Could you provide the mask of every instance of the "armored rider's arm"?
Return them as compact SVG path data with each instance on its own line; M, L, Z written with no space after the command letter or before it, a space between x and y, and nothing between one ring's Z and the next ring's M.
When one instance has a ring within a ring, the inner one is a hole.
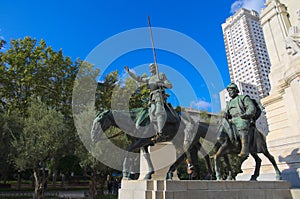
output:
M245 105L245 112L241 117L244 119L250 119L254 117L256 110L255 106L250 97L246 95L243 100L243 104Z
M165 74L164 73L160 73L160 80L157 84L159 85L157 86L160 86L170 89L172 88L172 83L167 79Z
M126 72L128 73L130 77L134 79L135 81L144 83L148 83L148 78L144 78L140 76L138 76L133 73L129 70L128 66L126 66L124 67Z

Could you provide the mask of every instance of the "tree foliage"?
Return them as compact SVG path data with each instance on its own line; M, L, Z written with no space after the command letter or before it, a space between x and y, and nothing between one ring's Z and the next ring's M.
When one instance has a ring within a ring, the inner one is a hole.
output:
M12 143L16 151L15 158L15 163L17 167L24 170L29 169L33 170L35 181L35 187L36 195L43 187L43 185L47 179L46 178L45 169L47 160L48 160L55 154L59 151L63 150L64 142L67 142L68 138L64 134L66 127L64 120L64 116L59 112L48 106L40 100L36 99L37 100L32 100L30 105L28 108L28 116L29 117L25 118L23 131L20 134Z
M73 122L72 109L72 93L75 77L80 66L83 62L79 60L72 62L70 58L63 55L62 50L57 51L53 50L51 46L47 46L43 39L39 41L26 36L24 39L11 40L0 52L0 104L1 112L5 114L13 113L19 116L19 123L24 120L24 126L17 131L12 124L8 126L14 136L13 146L9 148L15 148L17 152L14 159L14 164L20 169L30 169L35 172L36 182L40 184L40 177L37 168L45 166L47 159L51 158L54 162L58 162L61 157L74 152L74 145L78 140ZM10 138L7 129L1 130L0 134L6 136L5 139ZM7 124L14 118L4 117ZM1 48L6 43L1 41Z
M57 52L52 49L52 47L47 47L45 40L38 41L29 37L23 39L12 40L9 47L5 52L1 53L0 69L1 73L0 80L0 84L1 102L5 109L19 110L24 116L32 98L39 96L43 102L55 109L61 111L64 115L71 114L70 109L72 88L74 79L77 72L78 66L80 63L76 62L72 63L71 58L63 56L62 49Z
M0 175L4 182L8 179L9 175L14 171L14 164L13 157L15 153L16 155L16 151L12 145L12 141L18 137L19 137L23 129L24 123L24 121L22 117L16 112L3 112L5 113L0 113L0 144L1 142L0 149Z

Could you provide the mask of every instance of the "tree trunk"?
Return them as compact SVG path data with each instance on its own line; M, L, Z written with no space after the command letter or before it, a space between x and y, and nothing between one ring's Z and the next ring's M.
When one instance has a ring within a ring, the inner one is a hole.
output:
M65 174L63 172L61 175L62 179L61 183L61 187L64 187L65 181Z
M44 186L45 180L43 180L43 179L39 174L39 169L35 169L37 170L34 170L34 178L35 182L34 191L34 199L43 199L44 197Z
M104 195L104 188L106 180L106 177L105 176L101 176L100 174L99 181L99 195Z
M21 173L22 172L18 171L17 178L17 190L20 190L21 188Z
M96 177L97 176L93 175L91 177L90 175L91 183L90 181L89 194L89 199L94 199L96 197L97 185Z
M53 173L52 184L54 188L56 187L57 179L57 172L56 169Z

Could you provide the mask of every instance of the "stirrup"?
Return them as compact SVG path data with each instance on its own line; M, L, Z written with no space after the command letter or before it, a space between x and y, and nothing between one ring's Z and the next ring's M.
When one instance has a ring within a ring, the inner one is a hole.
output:
M249 153L240 152L238 155L240 157L245 157L249 156Z
M152 138L151 141L158 142L163 142L167 140L167 137L161 133L157 133L155 136L155 137Z

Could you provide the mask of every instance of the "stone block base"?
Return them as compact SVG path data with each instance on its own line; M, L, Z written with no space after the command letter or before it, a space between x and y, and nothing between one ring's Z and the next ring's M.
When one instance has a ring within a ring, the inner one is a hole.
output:
M292 199L292 195L290 189L290 183L283 181L202 181L174 180L170 181L162 180L142 180L132 181L122 180L121 187L119 190L119 199L197 199L201 198L214 199L251 199L255 198L274 199Z

